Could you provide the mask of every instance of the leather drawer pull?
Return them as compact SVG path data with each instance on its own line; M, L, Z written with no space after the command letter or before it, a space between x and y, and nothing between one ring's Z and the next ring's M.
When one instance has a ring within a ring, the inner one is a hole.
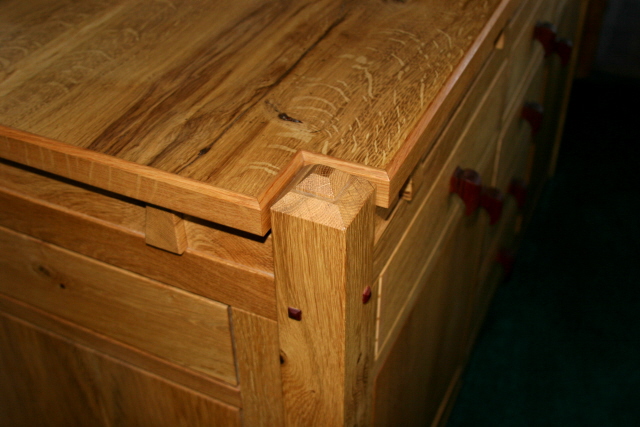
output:
M543 116L544 110L541 104L534 102L526 102L522 109L521 113L521 117L529 123L531 127L531 133L533 137L539 132L542 125Z
M458 194L465 204L465 215L470 215L479 207L482 190L481 179L479 173L472 169L463 169L457 167L450 180L450 193Z
M514 197L516 201L519 210L522 211L526 203L527 195L527 186L525 182L521 179L514 178L510 183L508 190L508 193Z
M555 49L556 40L557 34L557 30L555 26L551 23L546 21L542 21L537 23L534 30L534 34L533 38L541 43L543 47L545 55L543 56L547 57L554 53Z
M571 60L573 48L573 44L571 40L566 39L558 39L555 44L555 52L560 58L562 66L567 66Z
M505 281L508 281L512 274L515 262L515 258L514 253L510 250L505 248L501 248L498 252L496 256L496 262L502 266L504 273L504 277Z
M480 202L480 206L485 209L488 213L490 218L490 225L495 224L500 218L502 213L504 201L504 197L502 192L498 189L494 187L484 187L482 191Z

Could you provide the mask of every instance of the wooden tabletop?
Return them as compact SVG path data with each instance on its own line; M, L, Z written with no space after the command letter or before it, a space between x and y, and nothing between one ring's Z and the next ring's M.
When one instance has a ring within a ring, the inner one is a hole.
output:
M433 139L495 40L496 21L506 18L514 0L343 1L331 0L288 1L240 0L229 1L191 0L0 0L0 157L157 205L261 235L270 229L269 208L300 168L309 163L327 164L368 179L377 186L377 205L388 207Z

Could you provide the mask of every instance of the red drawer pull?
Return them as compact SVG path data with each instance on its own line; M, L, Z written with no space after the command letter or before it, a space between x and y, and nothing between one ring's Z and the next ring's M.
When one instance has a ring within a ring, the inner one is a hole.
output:
M543 110L542 105L536 102L526 102L522 109L521 113L521 117L529 123L531 127L531 133L534 137L539 131L542 125L544 108Z
M516 201L519 210L522 211L526 203L527 195L527 186L524 180L514 178L510 183L508 190L508 193L514 197Z
M490 218L490 225L495 224L500 218L502 213L504 196L500 190L494 187L484 187L481 195L480 206L485 209L488 213Z
M505 281L509 280L512 274L515 261L515 257L512 251L505 248L503 248L498 251L496 258L496 262L500 264L503 268Z
M571 59L572 55L573 45L572 41L565 39L558 39L555 45L555 51L560 58L562 66L567 66Z
M539 41L542 45L544 50L545 58L549 56L554 52L555 48L557 33L556 27L549 22L543 21L545 22L538 22L535 27L534 32L534 39Z
M463 169L457 167L450 180L450 193L455 193L459 195L465 204L465 215L470 215L479 207L482 189L481 178L478 172L472 169Z

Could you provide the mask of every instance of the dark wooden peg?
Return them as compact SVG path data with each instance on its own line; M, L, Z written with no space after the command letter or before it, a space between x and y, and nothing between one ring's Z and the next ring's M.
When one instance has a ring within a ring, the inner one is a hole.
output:
M450 193L454 193L459 195L465 204L465 215L470 215L479 207L482 190L481 179L479 173L472 169L463 169L457 167L450 180Z
M522 211L526 203L527 195L527 186L524 180L520 179L514 178L510 183L508 190L508 193L514 197L516 201L519 210Z
M367 286L364 290L362 294L362 300L363 304L366 304L370 300L372 295L372 291L370 286Z
M557 34L557 30L555 26L549 22L543 21L545 22L538 22L535 27L534 32L534 39L540 42L544 50L545 57L549 56L555 51L555 47Z
M490 225L495 224L500 218L502 213L504 201L504 197L501 191L494 187L484 187L482 191L480 202L480 206L485 209L488 213L490 218Z
M534 102L526 102L521 111L521 117L529 123L531 128L531 133L533 137L541 130L544 113L544 110L541 104Z
M564 39L558 39L555 45L555 52L560 58L562 66L567 66L571 60L573 47L573 43L570 40L562 38Z
M288 307L288 317L294 320L301 321L302 317L302 311L299 309Z

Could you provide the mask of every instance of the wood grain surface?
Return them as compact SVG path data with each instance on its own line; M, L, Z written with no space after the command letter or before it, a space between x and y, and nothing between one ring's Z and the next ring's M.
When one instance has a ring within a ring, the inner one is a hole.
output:
M374 426L400 425L405 426L430 425L443 401L447 399L449 387L459 367L463 366L467 356L470 318L477 271L486 223L478 214L469 217L460 216L453 221L452 228L438 249L436 259L430 272L424 277L415 299L414 306L392 344L393 349L377 362L376 369Z
M148 279L0 227L0 292L87 327L130 345L144 350L186 367L233 384L237 381L227 306Z
M238 386L233 386L220 380L216 380L209 376L170 362L162 358L123 343L84 327L0 293L0 310L4 315L8 315L34 325L63 338L101 353L155 374L169 381L186 387L192 390L236 407L242 407L242 402Z
M301 176L302 180L272 207L276 283L278 306L278 326L282 363L281 367L285 422L286 426L306 426L369 425L371 420L371 367L373 363L375 307L375 294L367 304L363 303L363 291L372 284L371 272L374 230L374 189L367 181L325 166L316 166ZM301 310L301 317L297 319L289 314L291 309Z
M282 426L284 422L282 395L282 385L280 367L280 354L277 322L253 314L239 309L231 308L231 315L232 323L243 409L242 413L245 426Z
M239 410L122 362L94 351L7 315L1 314L0 319L0 372L0 424L8 426L164 426L168 427L225 426L241 426Z
M424 0L408 2L299 1L294 3L247 0L232 2L185 0L90 1L79 3L57 0L22 3L16 0L0 2L0 131L0 156L136 198L149 203L262 235L271 227L267 210L302 163L296 153L308 153L308 158L353 169L379 186L377 204L386 207L411 172L445 120L443 102L454 104L464 94L462 89L477 70L470 61L481 64L515 1L487 0L477 2ZM427 127L433 135L421 138Z
M123 228L130 232L142 235L146 234L146 208L144 204L119 195L45 173L10 162L0 160L0 187L14 193L54 208L69 211L96 222L96 226L106 223L108 227ZM219 259L229 264L238 264L249 269L272 274L273 270L271 237L260 237L240 233L236 230L192 217L186 217L184 223L189 249L215 259Z
M246 309L260 315L275 319L275 291L273 273L258 270L215 257L203 252L189 250L180 256L147 245L143 235L86 217L70 210L64 209L5 190L0 186L0 225L110 264L234 307ZM228 251L253 247L252 241L245 239L249 244L227 247ZM215 230L205 235L216 235Z
M183 254L188 245L188 241L183 218L173 212L152 206L148 205L146 208L146 217L145 240L147 244L177 254Z

